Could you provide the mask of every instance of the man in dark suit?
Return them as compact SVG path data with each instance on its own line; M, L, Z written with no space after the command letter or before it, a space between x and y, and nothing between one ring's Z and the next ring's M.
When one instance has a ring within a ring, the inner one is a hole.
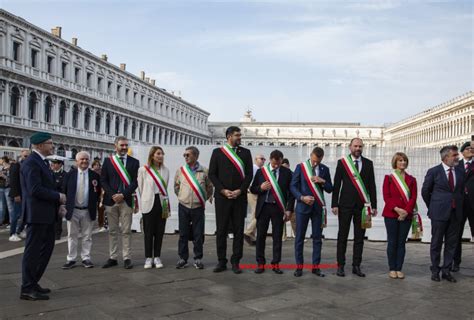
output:
M62 157L54 156L49 159L50 161L50 165L56 185L56 191L62 191L64 178L67 172L64 169L64 162ZM61 237L63 229L63 221L62 217L58 213L57 217L55 235L55 240L59 240Z
M265 244L270 220L272 224L273 252L273 258L271 263L273 271L278 274L282 274L279 264L281 260L282 244L284 221L287 221L294 207L294 198L290 191L290 185L292 177L292 173L290 169L280 166L283 158L283 153L278 150L273 150L270 155L270 162L268 166L264 166L257 170L250 189L251 193L258 195L255 212L257 223L256 252L256 259L259 267L254 272L258 274L265 272Z
M428 170L422 188L422 197L428 209L428 216L431 220L431 232L432 236L430 249L432 281L440 281L439 272L442 271L442 278L454 283L457 280L451 275L450 270L453 262L453 258L458 241L460 223L462 219L463 211L464 175L464 170L457 167L459 154L457 146L445 146L440 151L442 163ZM443 245L444 240L444 259L443 264L440 268L441 252Z
M234 236L233 241L233 253L231 259L232 269L234 273L238 274L242 272L240 268L239 263L243 255L243 238L244 226L247 209L247 192L253 177L253 172L252 157L249 150L240 146L241 142L241 131L239 127L231 126L226 131L227 144L222 147L214 149L210 159L209 172L209 176L215 188L216 226L217 230L216 243L217 247L218 263L213 272L221 272L227 269L227 260L226 256L227 244L227 235L229 228L229 224L232 223Z
M105 192L103 202L108 219L109 227L109 245L110 257L102 268L108 268L118 265L118 239L119 231L122 235L122 253L124 261L124 269L130 269L133 267L131 259L131 233L132 217L136 201L134 198L134 194L137 187L137 177L139 166L139 160L127 155L128 151L128 141L126 137L120 136L115 139L115 144L116 154L104 159L101 175L101 185Z
M302 267L304 262L303 253L304 241L309 221L311 218L312 230L313 247L312 262L313 266L312 273L323 278L324 276L319 267L321 258L322 236L323 212L326 208L324 197L324 191L330 194L333 190L329 168L321 163L324 156L324 150L319 147L315 147L310 156L309 163L298 164L295 170L291 184L291 191L297 201L296 211L295 261L296 259L297 268L293 274L299 278L302 274ZM323 198L317 198L318 194ZM315 192L322 191L317 194Z
M72 169L65 177L63 185L63 189L67 199L65 207L65 216L67 221L68 241L68 248L67 263L61 268L66 269L70 269L76 265L78 239L80 234L82 239L81 254L82 265L86 268L91 268L94 266L91 260L90 254L92 243L92 231L97 212L97 207L100 200L101 191L100 176L94 171L89 169L90 158L90 154L84 150L76 154L76 163L77 169Z
M65 203L66 199L65 195L55 190L55 183L46 157L53 154L54 149L51 135L49 133L39 132L32 135L30 139L33 149L32 155L22 162L20 176L22 195L22 209L27 225L27 235L22 264L22 285L20 298L26 300L48 300L49 289L40 287L39 282L47 266L53 250L55 241L55 222L59 204Z
M369 209L374 217L377 213L377 204L374 168L372 161L362 156L363 146L363 141L359 138L353 138L349 144L350 154L346 159L353 163L353 168L358 171L369 197L369 203L364 203L356 186L353 177L350 176L342 159L338 161L334 181L334 189L332 199L332 212L338 216L339 226L337 245L338 276L345 276L344 268L346 261L345 257L351 220L353 220L354 230L354 236L352 272L361 278L366 276L361 270L360 266L362 259L365 231L362 227L362 212L365 206Z
M468 141L463 144L460 150L463 156L463 158L459 161L458 168L464 172L464 179L465 185L463 205L463 214L460 225L458 242L454 256L451 271L454 272L459 272L462 254L462 238L466 221L467 220L469 221L471 238L474 238L474 163L473 159L474 153L474 141Z

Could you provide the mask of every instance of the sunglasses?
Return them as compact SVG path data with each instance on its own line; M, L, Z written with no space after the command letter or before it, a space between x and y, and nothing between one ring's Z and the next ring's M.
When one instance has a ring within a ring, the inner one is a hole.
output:
M187 158L191 156L191 154L187 153L183 154L183 157L186 158Z
M264 161L266 161L266 158L262 158L264 157L260 158L257 158Z

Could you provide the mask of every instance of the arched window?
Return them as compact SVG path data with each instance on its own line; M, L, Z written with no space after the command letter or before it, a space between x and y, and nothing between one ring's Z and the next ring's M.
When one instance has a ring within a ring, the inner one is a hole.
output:
M59 146L56 151L56 154L60 156L63 156L64 158L65 154L65 150L63 146Z
M134 120L132 123L131 139L135 139L136 133L136 124Z
M128 119L125 119L124 122L123 135L126 137L128 137Z
M10 114L13 116L18 116L19 114L20 96L20 92L18 88L19 87L13 87L11 90L10 112Z
M52 98L49 96L47 96L45 100L45 114L44 121L50 123L52 120L52 111L53 105Z
M36 119L37 111L37 102L38 100L36 94L33 92L31 92L29 96L28 103L28 115L29 119Z
M108 114L106 115L105 128L105 132L106 134L110 134L111 117L110 114Z
M64 101L61 101L60 105L59 114L59 124L63 126L65 125L66 121L66 113L67 109L66 104Z
M142 141L143 137L143 128L144 130L143 125L144 127L143 123L140 123L139 130L138 140L141 141Z
M95 130L96 132L100 132L101 128L101 119L102 121L101 113L102 112L98 111L97 110L96 115Z
M80 112L78 104L74 104L73 109L72 121L72 125L74 128L78 128L79 122L79 114Z
M118 136L119 135L120 125L120 118L117 116L116 115L115 122L115 136Z
M86 108L84 118L84 128L85 130L89 130L90 128L91 112L90 108Z

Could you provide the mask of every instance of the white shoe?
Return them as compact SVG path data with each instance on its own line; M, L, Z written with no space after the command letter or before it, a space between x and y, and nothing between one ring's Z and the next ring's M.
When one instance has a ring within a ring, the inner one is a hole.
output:
M146 269L150 269L152 268L152 264L153 260L152 258L146 258L145 264L144 267Z
M102 227L98 229L98 232L104 232L108 230L104 227Z
M27 237L26 232L24 229L19 235L20 238L25 239L26 239L26 235Z
M23 240L15 234L13 234L13 235L9 237L9 241L14 242L18 242Z
M470 242L473 243L474 243L474 237L472 237Z
M158 268L163 268L163 265L159 257L155 257L154 260L155 268L160 269Z
M234 234L233 233L229 233L231 234L228 234L229 239L233 239L234 238Z

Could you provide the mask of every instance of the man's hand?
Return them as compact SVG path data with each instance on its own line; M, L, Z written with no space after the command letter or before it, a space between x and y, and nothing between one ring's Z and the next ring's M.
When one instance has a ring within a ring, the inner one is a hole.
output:
M227 189L222 189L220 192L224 197L229 198L232 196L232 191L231 191Z
M324 184L326 181L320 177L318 176L312 176L311 178L312 182L319 184Z
M283 221L286 222L290 220L291 212L292 211L285 211L284 214Z
M377 216L378 212L376 208L373 208L372 211L372 216L375 217Z
M339 208L337 207L333 207L332 209L331 207L332 212L334 215L338 215L339 212Z
M235 199L241 195L241 191L240 189L236 189L238 190L231 191L231 197L230 195L229 199Z
M67 212L66 206L65 205L61 205L59 208L59 209L58 213L59 217L64 218L66 216Z
M66 195L64 193L60 193L60 197L59 201L61 205L67 204L66 203Z
M21 196L18 196L14 197L14 202L19 203L21 203Z
M124 195L121 193L117 193L112 196L112 200L116 203L120 203L123 202L124 198Z
M260 189L264 191L267 191L271 189L272 187L270 182L268 181L263 182L260 186Z
M213 202L213 197L211 196L208 200L211 205Z
M307 205L312 206L315 200L315 198L313 196L303 196L301 200Z

